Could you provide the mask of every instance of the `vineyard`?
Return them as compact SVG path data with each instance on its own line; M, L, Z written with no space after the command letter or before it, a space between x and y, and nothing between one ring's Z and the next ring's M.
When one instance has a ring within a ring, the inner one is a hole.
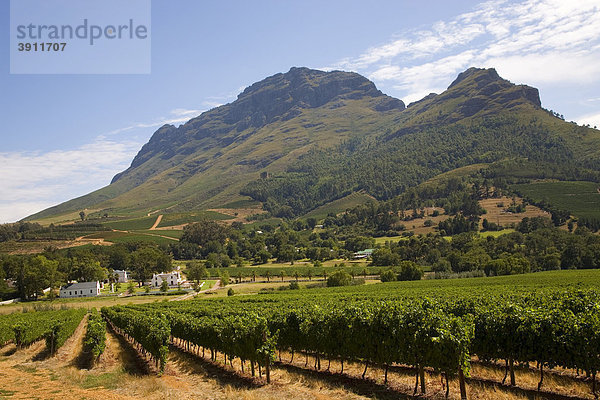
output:
M54 354L65 342L73 333L84 317L87 311L83 309L72 309L66 310L21 313L9 314L0 316L0 344L5 344L12 341L20 348L26 347L39 340L45 339L46 343L46 348L50 354Z
M504 381L510 376L510 386L517 386L514 372L516 365L536 367L540 376L537 388L543 394L545 370L557 367L585 373L590 383L590 390L596 395L596 373L600 366L600 291L591 287L539 287L491 286L466 291L458 287L432 287L426 292L405 285L378 285L377 290L366 288L306 291L302 294L272 294L238 298L151 304L103 308L102 313L116 327L135 341L164 371L169 339L184 349L199 354L208 352L211 360L216 361L219 354L233 366L232 361L238 358L242 373L266 375L266 381L270 382L270 369L282 352L290 355L292 361L296 353L314 361L314 368L319 371L323 362L340 361L343 374L344 362L364 363L363 378L369 366L384 370L384 384L388 379L388 370L401 367L414 371L414 392L426 393L425 370L439 373L445 381L446 397L449 389L448 378L458 378L460 398L467 398L466 381L470 374L471 360L506 365Z
M282 370L313 374L314 379L340 379L343 385L371 385L363 395L380 398L372 392L386 388L400 398L415 396L431 398L489 398L499 389L518 398L597 399L596 375L600 367L600 276L598 271L587 270L475 279L404 282L333 288L320 288L224 298L122 305L102 308L101 312L78 309L17 313L0 316L0 347L13 347L17 354L35 346L51 357L74 335L82 345L79 351L90 361L84 368L103 368L102 354L108 346L112 355L134 352L148 367L146 376L169 377L176 373L186 353L189 364L212 365L211 374L233 374L259 387L281 388ZM570 389L556 392L555 379L562 379ZM62 354L78 350L72 339ZM486 370L496 371L494 382L485 374ZM477 385L489 385L483 395ZM81 324L87 314L87 325Z

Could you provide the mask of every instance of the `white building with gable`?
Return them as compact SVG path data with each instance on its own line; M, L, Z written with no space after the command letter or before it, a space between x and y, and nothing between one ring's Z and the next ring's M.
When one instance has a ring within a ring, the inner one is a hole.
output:
M181 273L178 271L173 271L168 273L154 274L151 281L151 285L154 287L160 287L163 281L166 281L170 287L176 287L182 282Z
M123 270L114 270L114 274L115 272L118 276L118 282L121 283L127 283L129 278L128 275L127 271Z
M99 295L100 293L101 286L99 281L95 281L93 282L89 282L71 283L61 287L59 293L59 297L63 298L82 297L94 297Z

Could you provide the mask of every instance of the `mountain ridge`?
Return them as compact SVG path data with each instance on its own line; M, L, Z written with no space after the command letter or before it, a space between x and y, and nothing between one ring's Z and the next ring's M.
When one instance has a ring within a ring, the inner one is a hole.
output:
M275 74L249 86L231 103L209 110L179 126L167 125L160 127L140 150L128 168L115 176L109 186L28 217L30 220L87 208L99 209L111 214L133 213L142 214L159 209L186 211L214 206L242 198L240 194L250 181L261 184L260 175L264 172L271 176L295 179L290 171L301 171L302 158L319 151L330 152L345 143L355 143L359 146L371 146L398 138L445 126L479 124L487 118L500 116L513 117L522 122L534 119L555 127L559 137L571 140L563 132L573 129L541 108L538 89L525 85L515 85L500 77L494 69L470 68L458 75L445 92L430 95L406 107L401 100L385 95L368 79L354 72L333 71L327 72L294 66L288 72ZM323 194L324 200L330 200L353 188L341 188ZM597 137L586 133L585 138L595 143ZM395 154L402 159L402 151L397 148ZM333 161L329 171L337 167ZM330 172L320 172L322 178Z

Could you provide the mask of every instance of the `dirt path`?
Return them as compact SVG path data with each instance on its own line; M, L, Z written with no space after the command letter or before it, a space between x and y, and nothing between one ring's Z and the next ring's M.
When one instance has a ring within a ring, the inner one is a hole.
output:
M322 400L331 399L352 400L367 399L371 396L363 396L347 389L338 384L330 384L320 379L277 368L272 369L273 384L265 385L264 379L253 378L247 374L240 374L239 359L233 363L234 367L225 366L220 362L211 362L206 358L183 351L173 344L169 349L169 356L164 378L171 378L170 382L185 390L192 389L197 395L193 398L214 399L280 400L283 398L291 400L304 400L313 399ZM188 398L184 396L174 393L175 398ZM395 399L403 399L396 395Z
M213 287L208 289L197 291L199 292L192 292L182 296L172 299L168 300L171 301L177 301L188 300L194 297L198 294L215 291L220 287L220 280L217 280L217 281Z
M163 235L154 234L139 232L135 232L141 234L148 236L152 236L159 237L176 241L180 241L178 240L180 239L176 238Z
M155 230L160 223L162 219L163 215L161 214L159 215L158 215L156 220L153 225L150 229L151 230Z
M80 236L75 239L76 242L85 242L85 244L105 245L110 245L113 243L110 243L106 242L104 238L91 239L84 236Z
M128 396L123 396L101 388L89 388L81 387L78 377L82 371L74 366L81 352L85 333L86 321L84 320L77 329L73 336L60 348L54 357L49 358L45 350L45 342L41 340L24 349L18 349L12 344L6 346L0 350L0 398L21 399L51 399L62 400L66 398L100 400L109 400L132 399Z
M72 365L79 365L82 361L81 355L83 351L84 343L84 338L87 331L87 327L88 315L86 315L73 334L56 353L54 356L44 361L46 363L50 366L62 367Z

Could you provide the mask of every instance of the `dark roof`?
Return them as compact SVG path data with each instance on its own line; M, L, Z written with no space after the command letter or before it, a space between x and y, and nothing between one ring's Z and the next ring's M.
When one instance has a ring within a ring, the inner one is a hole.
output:
M61 286L61 290L69 290L90 289L96 289L97 287L98 282L96 281L92 281L94 282L88 282L74 283L68 284L62 287Z

